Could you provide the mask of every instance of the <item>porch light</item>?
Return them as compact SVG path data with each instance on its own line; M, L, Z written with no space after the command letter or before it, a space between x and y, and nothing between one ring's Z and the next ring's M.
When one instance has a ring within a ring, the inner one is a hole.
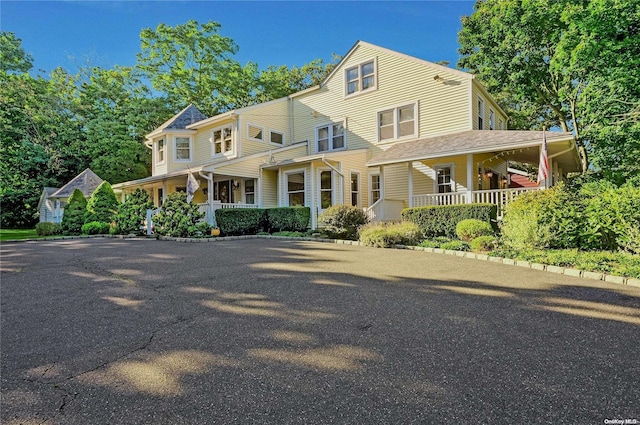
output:
M485 174L487 178L491 178L493 176L493 172L490 170L485 173Z

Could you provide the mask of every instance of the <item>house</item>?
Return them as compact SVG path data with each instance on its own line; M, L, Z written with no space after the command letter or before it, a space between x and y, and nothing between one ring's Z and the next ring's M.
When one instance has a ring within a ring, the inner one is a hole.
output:
M153 152L152 177L113 185L122 197L138 188L147 189L157 207L169 193L185 189L190 172L201 182L194 198L212 223L214 210L220 208L248 208L305 205L312 210L311 226L316 228L318 215L332 204L348 204L363 208L373 220L398 220L403 207L478 202L494 202L501 208L520 192L531 188L508 189L507 169L509 160L537 164L543 139L543 132L507 130L508 117L474 75L449 68L364 42L359 40L321 84L283 98L205 118L191 105L148 135L146 144ZM544 186L550 186L581 167L572 133L547 132L550 175Z
M75 189L79 189L88 199L96 189L103 181L100 177L95 174L91 169L87 168L82 172L61 188L57 188L45 187L41 195L38 206L38 210L40 214L39 222L47 222L60 223L64 212L64 208L69 198Z

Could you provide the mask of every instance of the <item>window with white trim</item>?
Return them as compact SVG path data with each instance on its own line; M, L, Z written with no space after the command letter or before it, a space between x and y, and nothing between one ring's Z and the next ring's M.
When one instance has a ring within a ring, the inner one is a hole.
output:
M498 119L498 130L504 130L504 124L502 119Z
M175 137L174 141L175 145L175 161L191 161L191 137Z
M398 139L417 135L417 125L416 114L417 104L412 104L393 108L384 111L378 112L378 121L379 141Z
M257 141L263 141L264 139L264 129L261 127L250 124L248 124L247 134L249 139L251 139Z
M163 163L165 160L165 140L166 139L162 138L157 141L156 162L159 163Z
M453 192L453 184L452 167L447 165L448 166L442 166L436 167L436 177L437 193L448 193Z
M253 179L244 180L245 199L245 203L250 204L255 204L255 180Z
M211 140L212 144L213 156L218 155L227 154L233 152L232 125L230 124L225 126L217 128L212 131L212 136Z
M355 172L351 172L350 184L351 200L351 205L356 207L360 206L360 173Z
M495 113L491 108L489 111L489 128L490 130L494 130L495 128Z
M270 143L282 146L283 144L284 146L284 133L273 130L270 130Z
M320 209L323 210L332 206L333 202L333 178L331 170L322 170L319 177L320 189Z
M376 89L376 65L375 60L370 60L345 70L345 81L346 83L345 92L347 96Z
M317 126L316 131L317 151L320 152L345 149L346 146L344 125L341 123L336 123L318 127Z
M287 200L287 206L305 206L305 172L292 172L285 175L286 180Z
M483 130L484 128L484 100L480 97L478 96L477 104L478 122L478 130Z
M370 200L369 205L371 205L378 201L381 197L381 181L380 174L371 174L370 177Z

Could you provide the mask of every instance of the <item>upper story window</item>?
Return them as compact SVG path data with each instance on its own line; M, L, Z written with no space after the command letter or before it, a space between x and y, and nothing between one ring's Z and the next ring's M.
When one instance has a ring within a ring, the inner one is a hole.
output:
M213 150L213 156L218 155L225 154L233 152L232 133L232 125L230 124L225 126L217 128L212 131L212 138L211 138Z
M316 129L317 151L321 152L344 149L346 147L345 134L343 123L336 123L318 127Z
M157 140L156 162L159 163L163 163L165 160L165 142L164 138Z
M489 115L489 128L490 130L494 130L495 128L495 112L491 109L490 108Z
M184 162L187 161L191 161L192 157L191 152L191 137L175 137L175 160Z
M346 92L346 96L367 91L372 90L376 88L376 64L375 60L371 60L345 70Z
M261 127L250 124L248 126L248 138L258 141L263 141L264 139L264 129Z
M270 143L281 146L284 145L284 133L273 130L271 130L270 133Z
M380 112L378 114L378 121L379 139L380 141L396 139L413 136L417 136L416 104L412 104L398 107Z
M479 96L477 101L478 125L478 130L483 130L484 128L484 100L480 97Z
M502 119L498 119L498 130L504 130L504 124Z

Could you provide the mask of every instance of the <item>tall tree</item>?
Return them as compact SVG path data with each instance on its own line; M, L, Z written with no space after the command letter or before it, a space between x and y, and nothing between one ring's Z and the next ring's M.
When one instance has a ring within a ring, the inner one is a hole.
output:
M243 67L232 57L238 50L236 43L230 38L220 34L221 25L217 22L210 21L201 25L193 19L184 24L173 27L160 23L155 30L149 28L143 29L140 35L141 41L141 51L138 55L138 67L152 83L154 89L165 92L176 109L191 103L204 113L211 116L229 109L229 105L242 106L253 89L254 77L257 69L255 64L250 63Z
M0 33L0 71L12 73L27 73L33 66L33 59L30 55L26 53L22 47L22 41L16 37L14 33L4 31Z
M638 132L632 125L615 127L615 118L632 117L634 108L638 108L639 11L640 5L634 0L477 0L473 14L462 19L463 27L459 35L461 57L458 66L477 74L514 118L510 122L510 128L559 127L566 131L573 131L580 143L583 154L588 150L595 166L611 179L618 182L625 180L637 170ZM622 139L625 147L621 148Z

